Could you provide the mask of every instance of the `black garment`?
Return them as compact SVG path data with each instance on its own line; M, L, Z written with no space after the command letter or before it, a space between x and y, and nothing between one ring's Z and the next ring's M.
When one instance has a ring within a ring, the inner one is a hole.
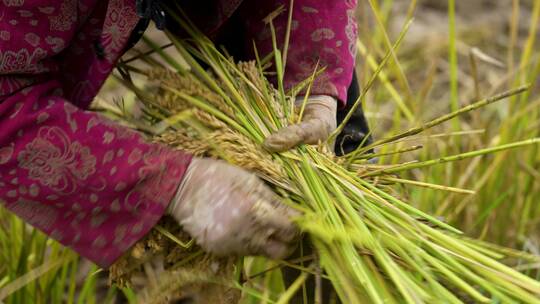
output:
M341 155L349 153L353 151L363 144L365 146L369 145L373 141L369 131L369 127L361 106L359 106L346 124L342 132L336 137L335 151L336 155ZM356 73L354 71L352 81L348 89L347 104L345 108L337 111L337 121L338 125L342 122L354 103L360 95L360 91Z
M158 29L163 30L166 25L166 19L165 7L162 5L161 0L136 0L136 11L139 17L148 21L152 20L155 24Z

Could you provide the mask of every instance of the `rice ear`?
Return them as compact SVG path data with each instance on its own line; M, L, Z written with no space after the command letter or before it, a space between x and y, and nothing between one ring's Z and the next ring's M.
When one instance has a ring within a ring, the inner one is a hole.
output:
M362 162L368 149L357 150L352 156L339 158L323 147L303 145L285 153L270 154L260 146L264 136L281 127L296 122L298 117L291 103L294 97L284 92L282 82L274 89L261 68L262 62L237 63L222 54L196 29L190 27L188 31L194 35L188 40L173 39L176 47L192 66L191 73L178 74L168 71L156 70L148 73L152 80L159 82L161 91L155 102L175 115L180 111L190 111L190 117L165 125L168 130L156 136L154 140L198 155L219 158L254 172L267 181L284 201L303 212L295 221L313 243L317 258L313 269L299 264L288 265L301 269L302 274L289 288L273 295L275 288L268 280L242 281L241 277L253 271L254 259L238 259L236 276L221 284L234 286L253 299L265 299L274 302L287 302L304 284L316 268L331 281L338 297L345 303L432 303L436 302L461 303L468 301L487 302L496 300L533 303L540 298L540 283L500 263L500 258L518 254L465 238L458 229L408 204L394 183L408 183L394 174L403 170L433 164L439 161L401 164L397 167L383 167ZM193 257L198 248L179 248L177 243L154 230L143 244L143 250L153 252L159 246L169 259L165 268L171 272L184 270L187 264L201 262ZM524 92L527 87L520 87L444 116L427 124L375 144L389 144L411 134L417 134L436 124L499 99ZM539 142L535 139L494 149L482 150L463 155L470 156ZM274 49L275 64L282 80L282 59L280 50ZM181 228L173 223L161 224L173 235L182 235ZM194 61L196 57L202 58L211 68L206 72ZM431 185L432 188L464 193L463 189ZM362 176L358 174L359 162L363 171ZM183 26L191 26L184 19ZM404 153L415 149L398 151ZM458 160L462 155L450 160ZM415 185L430 186L425 183Z

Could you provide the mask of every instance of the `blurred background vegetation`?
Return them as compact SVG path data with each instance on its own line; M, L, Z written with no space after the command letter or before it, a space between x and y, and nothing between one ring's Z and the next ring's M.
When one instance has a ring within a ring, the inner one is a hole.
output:
M393 62L385 68L374 88L368 93L365 108L375 139L394 134L487 96L528 83L532 85L530 92L467 114L432 130L427 134L384 147L380 152L419 145L424 147L414 152L379 158L380 163L389 164L415 159L426 160L540 136L540 19L540 0L478 0L464 1L442 0L359 0L358 19L360 36L357 69L361 84L368 80L382 57L409 17L414 15L414 22ZM471 236L540 255L540 156L537 145L518 149L408 172L406 177L420 181L475 190L475 195L456 194L412 186L401 189L404 196L420 208L445 219ZM108 287L106 273L29 227L0 206L0 303L118 303L117 289ZM134 97L111 78L101 92L98 100L130 100ZM122 290L124 301L134 301L134 291ZM156 40L162 39L160 33L152 30L148 33ZM142 51L149 48L141 43L136 48Z
M403 147L418 144L425 146L415 155L406 155L411 159L426 160L539 136L540 124L538 113L540 91L538 75L540 71L539 24L540 1L455 1L455 15L448 7L453 1L433 1L418 1L414 13L415 20L397 55L398 63L387 69L387 80L382 79L370 93L366 109L375 137L384 137L446 113L453 109L513 87L528 83L532 85L530 92L470 113L431 131L431 137L401 143ZM414 171L410 173L417 180L476 190L476 195L465 196L412 187L407 188L411 201L431 213L444 217L447 221L474 236L507 246L538 252L540 237L540 159L535 146ZM378 5L380 24L375 17L368 1L360 1L359 17L360 39L367 52L361 52L358 68L362 80L367 79L372 71L366 56L380 57L386 42L383 24L390 38L396 35L410 13L411 1L381 1ZM380 162L391 163L398 160L387 158Z

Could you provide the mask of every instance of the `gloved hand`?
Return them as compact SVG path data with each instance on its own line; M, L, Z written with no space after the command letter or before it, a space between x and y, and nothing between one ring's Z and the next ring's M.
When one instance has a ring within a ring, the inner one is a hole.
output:
M337 104L337 100L331 96L321 95L315 95L309 97L306 103L301 123L288 126L267 137L262 145L269 151L274 152L279 152L288 150L300 144L316 144L320 141L325 141L337 127L336 118ZM304 97L298 97L296 101L296 106L301 107Z
M222 161L204 158L193 158L184 178L173 201L169 206L168 211L195 240L205 251L218 255L262 255L276 259L285 258L290 252L291 244L300 233L291 221L291 217L299 215L296 211L281 203L279 197L254 175L242 169L229 165Z

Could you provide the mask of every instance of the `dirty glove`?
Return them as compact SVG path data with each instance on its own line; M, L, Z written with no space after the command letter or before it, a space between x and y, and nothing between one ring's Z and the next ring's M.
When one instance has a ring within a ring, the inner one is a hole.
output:
M272 152L279 152L288 150L300 144L316 144L320 141L325 141L336 128L336 122L337 100L332 97L324 95L316 95L309 97L306 103L301 123L288 126L267 137L263 144L266 149ZM298 97L296 101L296 106L301 107L304 97Z
M290 221L291 217L298 215L296 211L281 203L279 197L254 175L242 169L229 165L222 161L204 158L193 158L184 178L173 201L169 206L168 211L195 240L205 251L218 255L262 255L272 258L277 259L286 257L290 251L292 243L298 235L298 231L295 225Z

